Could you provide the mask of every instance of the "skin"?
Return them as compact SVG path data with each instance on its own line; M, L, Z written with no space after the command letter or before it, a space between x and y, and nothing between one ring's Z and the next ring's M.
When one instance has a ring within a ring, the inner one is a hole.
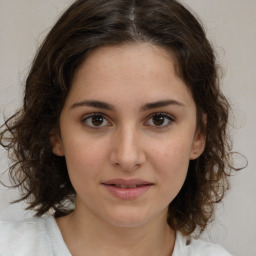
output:
M67 216L57 219L63 237L72 255L101 255L107 256L112 255L171 255L175 241L175 233L166 222L167 218L168 206L180 191L186 177L189 161L198 157L203 151L205 143L205 138L196 128L196 106L188 88L176 73L175 62L172 54L159 47L144 43L100 48L91 53L77 71L60 117L60 135L56 134L53 140L53 152L59 156L65 156L70 179L77 193L75 212ZM119 178L128 180L134 178L143 180L153 184L146 192L134 199L126 200L115 197L101 184L105 181ZM91 117L92 113L97 113L97 117ZM100 105L94 101L105 103ZM152 117L156 113L157 117Z

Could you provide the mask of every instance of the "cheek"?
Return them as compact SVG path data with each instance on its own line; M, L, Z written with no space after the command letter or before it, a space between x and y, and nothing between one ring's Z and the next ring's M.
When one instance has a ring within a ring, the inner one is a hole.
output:
M154 168L158 172L159 182L167 184L164 188L168 190L171 188L174 189L173 193L177 193L183 184L187 174L188 168L189 163L190 159L191 143L187 143L187 141L176 139L178 140L172 140L169 142L159 144L155 144L151 152L151 157Z
M161 141L161 143L158 143L154 142L151 146L151 158L158 162L166 163L170 163L172 167L172 165L183 165L181 164L185 162L185 163L189 161L191 152L192 144L192 140L189 138L185 139L182 139L178 137L177 137L173 139L166 139L165 141Z
M104 165L102 161L101 151L97 150L93 147L81 147L77 146L72 152L70 148L66 155L66 161L69 177L75 191L80 198L92 198L94 195L93 191L95 191L93 184L99 183L100 179L100 173Z
M97 179L97 176L102 169L104 165L104 161L106 153L106 148L101 144L94 142L90 142L90 140L80 141L75 142L74 139L72 143L67 143L68 147L65 151L66 162L71 181L72 183L76 182L77 183L86 182L86 180L93 180Z

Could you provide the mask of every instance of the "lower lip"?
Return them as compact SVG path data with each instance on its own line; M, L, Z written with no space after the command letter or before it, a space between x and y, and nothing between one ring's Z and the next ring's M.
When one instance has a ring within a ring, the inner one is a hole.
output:
M114 186L104 184L104 185L109 192L116 197L121 199L125 199L130 200L128 199L133 199L137 198L146 192L152 185L138 186L140 187L130 188L122 188Z

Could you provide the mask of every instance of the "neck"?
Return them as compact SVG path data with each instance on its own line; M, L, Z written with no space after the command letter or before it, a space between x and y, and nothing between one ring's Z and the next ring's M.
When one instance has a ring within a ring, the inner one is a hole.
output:
M162 216L149 223L136 227L120 227L114 226L99 219L95 220L95 215L93 221L90 215L85 218L79 213L81 212L75 210L73 213L65 217L56 219L62 233L64 240L73 256L87 255L108 256L112 255L127 256L133 255L140 256L150 255L155 256L161 255L166 256L170 256L173 250L175 241L175 233L168 225L164 216Z

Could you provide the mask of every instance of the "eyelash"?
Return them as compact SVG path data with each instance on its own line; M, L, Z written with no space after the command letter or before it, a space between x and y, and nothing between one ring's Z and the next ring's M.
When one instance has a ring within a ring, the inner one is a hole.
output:
M146 123L145 121L145 126L151 126L158 129L162 129L168 127L171 123L175 121L174 117L169 114L160 112L155 112L148 117ZM82 123L85 123L86 126L93 129L99 129L103 127L110 126L111 126L111 124L105 116L104 114L100 113L92 113L92 114L84 116L82 119ZM149 124L150 120L155 117L162 117L164 118L164 122L165 124L167 120L167 124L161 125L159 125ZM103 125L93 125L92 122L92 118L95 117L101 117L103 121ZM88 121L89 119L91 124L88 124ZM107 122L107 124L104 124L104 122Z

